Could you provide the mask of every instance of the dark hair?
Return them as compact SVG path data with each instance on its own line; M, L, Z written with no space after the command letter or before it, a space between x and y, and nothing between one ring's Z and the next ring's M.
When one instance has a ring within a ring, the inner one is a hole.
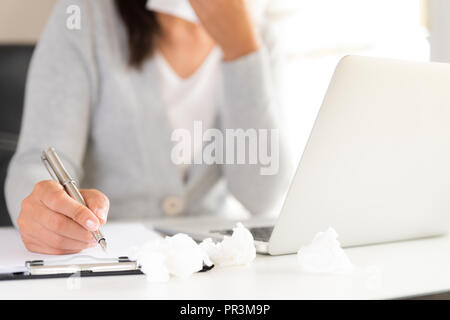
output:
M157 20L155 12L146 9L147 0L115 0L115 3L120 16L124 23L128 34L129 60L129 64L134 67L140 68L145 60L154 52L154 38L160 31L160 27Z

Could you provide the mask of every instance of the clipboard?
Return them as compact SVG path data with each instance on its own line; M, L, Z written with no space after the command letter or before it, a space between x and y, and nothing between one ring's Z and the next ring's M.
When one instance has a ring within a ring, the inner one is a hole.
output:
M125 256L119 257L116 259L108 259L98 258L86 256L79 256L66 259L53 260L49 261L39 260L26 261L24 269L17 272L6 273L0 274L0 281L22 280L43 279L78 277L124 276L127 275L144 275L139 264ZM215 266L205 266L198 272L204 272L212 269Z

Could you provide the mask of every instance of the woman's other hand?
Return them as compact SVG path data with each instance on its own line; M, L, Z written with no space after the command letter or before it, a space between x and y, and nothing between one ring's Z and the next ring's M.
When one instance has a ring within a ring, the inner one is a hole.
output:
M91 232L96 230L106 222L109 208L109 200L104 194L96 190L79 190L86 201L87 207L82 205L68 195L60 184L54 181L42 181L36 184L31 194L22 201L20 213L17 222L23 242L29 251L46 254L72 254L97 244Z
M253 21L248 5L248 0L189 0L199 19L206 30L222 49L225 61L231 61L256 51L261 47L261 40Z

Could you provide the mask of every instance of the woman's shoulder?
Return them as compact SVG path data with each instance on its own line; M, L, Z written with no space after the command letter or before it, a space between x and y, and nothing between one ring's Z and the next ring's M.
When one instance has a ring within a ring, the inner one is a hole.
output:
M47 43L57 43L62 50L65 45L68 50L77 50L87 55L91 55L95 52L104 51L100 55L110 54L117 51L107 49L112 47L119 48L123 47L123 28L115 7L115 1L111 0L59 0L56 4L52 12L51 16L43 33L40 42Z
M59 21L66 22L66 27L70 28L71 22L73 26L73 30L77 30L81 31L92 26L97 21L101 21L105 19L112 19L116 17L115 1L111 0L59 0L54 7L51 19ZM76 20L80 22L79 24L75 24Z
M96 1L88 0L58 0L56 3L54 8L58 10L63 12L72 8L77 7L81 9L84 13L89 14L97 10L101 11L109 8L114 6L114 0L94 0Z

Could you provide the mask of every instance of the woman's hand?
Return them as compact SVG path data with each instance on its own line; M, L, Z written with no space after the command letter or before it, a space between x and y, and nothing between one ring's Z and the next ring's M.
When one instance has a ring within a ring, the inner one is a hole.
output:
M17 221L23 242L28 250L34 252L48 254L67 254L76 253L86 248L97 245L95 239L90 231L96 231L100 226L106 222L109 206L109 200L104 194L96 190L79 190L86 201L87 207L82 205L68 195L60 184L54 181L42 181L37 183L34 189L30 195L22 201L20 214Z
M189 0L199 19L206 30L222 49L224 56L224 60L229 61L233 60L258 50L261 45L261 41L255 27L250 13L248 9L248 0Z

